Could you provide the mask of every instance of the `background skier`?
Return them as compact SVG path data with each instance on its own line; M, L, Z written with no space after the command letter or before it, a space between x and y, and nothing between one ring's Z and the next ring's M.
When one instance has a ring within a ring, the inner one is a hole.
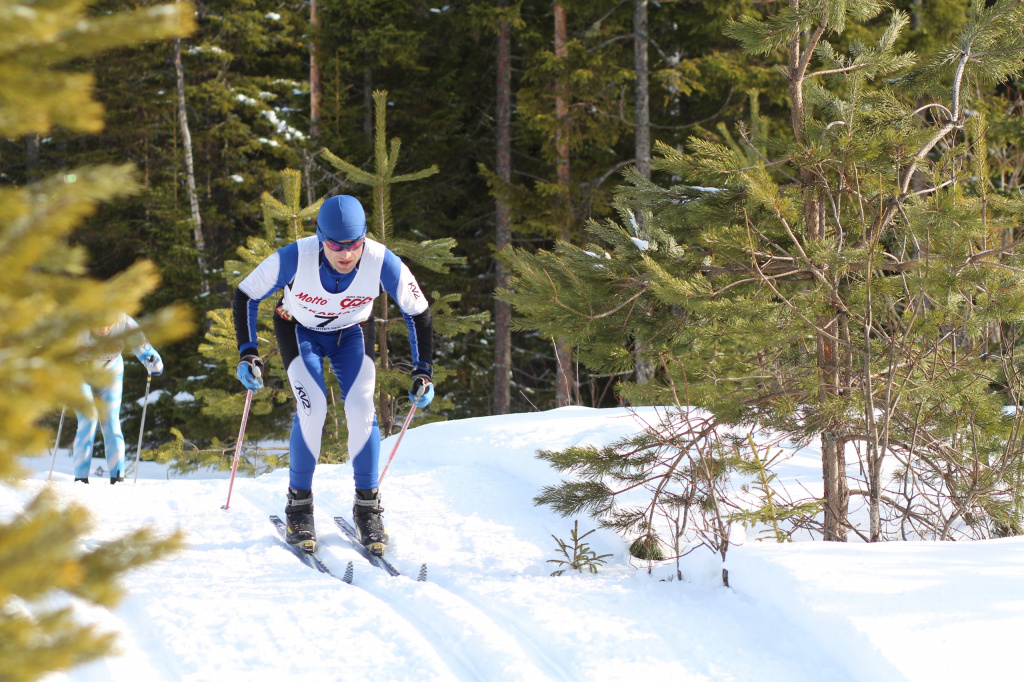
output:
M84 333L80 341L97 369L112 376L108 380L83 383L81 389L88 407L85 412L76 411L78 426L73 446L74 480L89 484L89 475L97 426L102 430L108 469L111 485L123 480L125 445L120 420L124 369L123 354L126 342L134 344L132 350L151 376L159 376L163 370L163 360L139 330L136 320L121 312L113 324Z
M375 369L373 354L372 303L383 288L399 306L409 330L413 369L410 399L419 407L425 407L432 401L432 325L428 302L408 267L382 244L366 237L366 217L360 202L350 195L329 197L318 212L316 236L305 237L276 251L239 284L232 307L240 357L235 375L249 391L262 387L262 363L258 355L256 324L259 302L283 287L274 315L274 332L297 406L290 437L290 477L286 503L287 541L312 553L316 542L313 512L312 477L319 456L327 406L323 359L328 359L339 382L348 428L348 451L352 462L356 492L352 518L361 542L373 553L382 554L388 542L381 516L383 511L377 486L380 436L374 408Z

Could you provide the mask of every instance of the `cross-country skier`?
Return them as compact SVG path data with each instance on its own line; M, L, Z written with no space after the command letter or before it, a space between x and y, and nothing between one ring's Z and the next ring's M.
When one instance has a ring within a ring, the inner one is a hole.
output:
M86 412L76 411L78 425L73 447L74 474L76 482L88 483L97 425L102 430L111 485L123 480L125 445L120 420L124 370L123 353L126 341L132 345L132 351L153 377L163 372L163 360L139 330L136 320L121 312L111 325L83 333L79 343L85 349L95 368L112 375L110 381L95 384L83 383L81 389L89 407Z
M262 363L258 354L256 322L259 302L283 287L274 315L274 333L297 405L290 436L290 474L286 505L287 541L310 552L315 550L312 480L320 449L327 408L323 360L328 359L339 382L348 428L348 449L352 462L355 484L354 521L360 540L371 552L381 555L389 542L381 516L383 509L377 485L380 436L374 408L375 369L372 304L382 289L396 301L409 329L413 371L410 398L418 407L425 407L432 401L432 322L428 303L411 271L395 254L380 243L366 237L367 225L363 207L354 196L339 195L328 198L319 209L316 234L291 243L265 259L237 288L232 306L240 358L235 374L248 391L262 388Z

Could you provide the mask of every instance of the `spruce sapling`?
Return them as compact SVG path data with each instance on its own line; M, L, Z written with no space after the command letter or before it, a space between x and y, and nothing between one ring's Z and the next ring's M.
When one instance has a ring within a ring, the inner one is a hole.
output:
M571 532L572 546L552 534L552 538L558 543L560 552L566 559L549 559L547 563L554 563L564 567L550 573L551 576L560 576L570 568L582 573L585 566L592 573L597 574L599 565L604 565L606 557L614 556L610 554L597 555L583 539L588 536L597 529L592 529L579 536L578 521L577 519Z

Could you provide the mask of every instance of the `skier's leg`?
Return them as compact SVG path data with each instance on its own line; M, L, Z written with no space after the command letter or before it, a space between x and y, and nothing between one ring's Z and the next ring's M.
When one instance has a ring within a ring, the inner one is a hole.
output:
M73 458L74 478L88 480L97 426L97 412L93 402L93 390L89 384L83 382L81 390L86 399L88 407L86 412L75 411L77 419L77 428L73 446Z
M275 317L275 332L292 391L296 401L296 409L289 443L290 469L290 485L295 490L307 490L311 488L313 474L320 452L322 433L327 411L326 390L323 373L323 353L315 337L300 325Z
M373 399L376 373L374 362L365 352L362 330L358 325L343 330L339 345L327 356L338 379L344 405L348 434L348 451L352 461L356 489L377 488L380 436Z
M312 478L320 452L322 432L327 410L326 390L323 375L323 353L314 335L298 324L274 316L275 334L296 403L296 409L289 442L290 458L289 486L285 512L287 522L286 540L310 552L315 550L316 537L313 511Z
M344 330L337 349L328 355L338 379L344 401L349 437L349 452L352 459L356 490L353 511L353 521L360 541L374 554L382 555L389 542L382 520L383 509L377 488L380 435L375 415L373 399L375 380L375 368L372 358L366 353L362 330L357 326Z
M109 386L97 389L96 394L99 413L99 424L104 440L108 472L112 480L122 477L124 467L125 443L120 420L120 414L123 391L123 382L124 366L122 360L116 370L113 381Z

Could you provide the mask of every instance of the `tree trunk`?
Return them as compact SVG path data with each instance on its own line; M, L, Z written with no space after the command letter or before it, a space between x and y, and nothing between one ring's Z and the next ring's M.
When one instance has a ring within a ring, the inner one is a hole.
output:
M880 542L881 465L888 445L889 404L887 387L882 416L886 437L880 437L874 397L875 386L872 374L871 355L871 340L873 333L873 319L872 308L874 304L871 275L868 274L865 307L866 311L863 328L864 340L863 361L863 388L865 407L866 442L868 471L869 509L869 542ZM868 273L872 272L873 266L869 250L867 269ZM843 336L845 342L850 343L849 333Z
M311 29L310 48L310 95L311 107L310 114L311 120L310 125L311 145L313 149L318 148L319 130L322 102L322 84L320 68L318 61L319 22L317 14L317 5L316 0L310 0L310 23Z
M881 540L880 525L880 506L882 486L881 484L882 462L880 456L874 455L869 461L869 538L870 542L878 542Z
M182 136L189 201L193 226L194 238L198 254L198 265L200 273L202 294L209 294L209 288L205 255L205 243L203 235L196 188L191 138L187 118L184 87L184 74L181 56L181 40L176 38L174 57L177 80L177 94L178 118Z
M845 444L841 428L833 424L823 424L821 433L824 492L824 539L828 541L846 541L849 493L845 467ZM805 143L805 108L803 86L807 65L825 28L822 22L813 32L794 35L789 44L788 57L788 78L791 101L791 122L797 143ZM815 317L817 361L819 388L818 402L825 402L841 388L837 338L838 332L838 309L829 315L823 314ZM808 243L819 242L825 238L825 230L822 199L816 185L816 179L812 168L802 168L800 174L803 203L803 215ZM800 0L790 0L790 7L794 12L800 9ZM830 276L826 266L819 264L826 277Z
M319 139L321 115L323 96L323 80L318 56L319 48L319 31L320 27L316 0L310 0L310 42L309 46L310 60L309 82L310 90L310 141L308 146L303 152L303 176L306 192L306 201L309 205L316 201L316 190L314 178L315 162L315 156L320 147Z
M636 125L635 140L636 167L640 174L649 179L651 175L651 152L649 102L648 34L648 0L634 0L634 70L636 78L635 95L635 121Z
M389 317L388 310L388 296L387 292L382 291L379 298L380 303L376 329L379 360L379 369L382 373L390 368L390 360L388 338ZM376 217L380 242L386 245L388 241L386 232L387 224L386 195L387 187L383 185L374 186L372 202L374 206L372 215ZM382 439L392 435L395 421L391 403L391 397L384 390L379 390L378 405L378 423Z
M849 499L849 490L846 477L844 444L836 430L826 429L821 433L823 478L825 491L824 528L824 541L832 541L845 542L847 538L847 514Z
M639 173L649 180L651 176L651 152L649 102L648 33L648 0L634 0L634 69L636 81L635 92L635 147L636 167ZM641 357L645 344L642 338L636 337L634 361L635 376L637 384L647 384L653 375L653 366ZM638 212L634 217L639 231L643 231L645 218L643 214ZM638 233L637 238L644 238Z
M25 137L27 160L26 178L29 183L38 181L40 164L40 137L38 133L30 134Z
M560 235L561 239L566 242L571 241L572 209L570 192L569 139L568 122L569 86L565 63L568 55L567 40L566 9L560 0L555 0L554 9L555 28L554 33L554 48L555 56L560 65L556 86L555 108L556 120L555 140L556 156L556 179L559 190L562 225ZM556 407L571 405L572 385L572 347L556 339L555 344L555 356L557 367L555 392Z
M510 131L511 109L511 44L509 23L503 19L498 26L497 65L497 99L496 172L505 183L511 182L511 154ZM503 301L495 301L494 395L492 408L494 414L508 414L510 410L511 340L511 305ZM511 223L510 210L506 199L498 197L496 211L496 248L499 253L511 244ZM510 274L500 259L495 262L497 288L507 288Z
M825 502L825 541L846 541L849 493L845 465L845 446L842 430L833 424L824 424L822 430L822 462ZM825 403L840 392L841 385L838 341L838 311L833 311L832 316L820 315L814 319L819 330L816 334L817 360L819 379L819 403ZM821 213L822 203L813 186L813 174L808 170L801 173L804 186L804 214L809 242L823 240L824 225Z
M366 68L363 74L363 87L364 109L363 132L372 140L374 129L373 121L374 109L373 97L372 96L373 90L372 69Z

